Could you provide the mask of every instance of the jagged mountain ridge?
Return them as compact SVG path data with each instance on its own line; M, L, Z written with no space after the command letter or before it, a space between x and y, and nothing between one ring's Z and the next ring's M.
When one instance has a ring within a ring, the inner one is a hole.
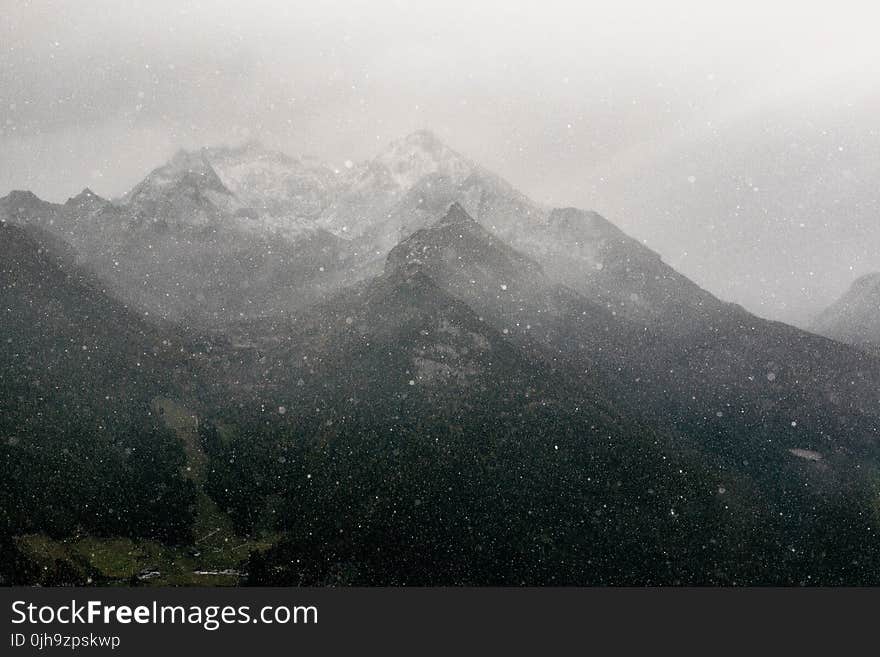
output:
M347 178L339 169L331 167L313 158L295 158L280 152L265 149L257 142L250 142L238 147L217 147L206 149L204 154L224 184L244 205L258 213L281 219L309 221L316 219L324 210L335 193L344 185ZM283 220L276 223L278 230L291 229Z
M204 151L193 153L179 151L167 164L152 171L146 178L123 197L122 202L135 217L165 224L183 220L192 225L204 225L223 214L236 209L233 195L222 182L208 160Z
M217 174L208 175L204 158L198 158L203 170L189 170L186 156L174 166L159 172L133 190L129 202L111 202L86 191L62 205L46 203L16 192L3 200L0 211L8 221L28 226L38 226L68 241L75 251L79 264L95 272L114 293L142 312L202 328L217 326L246 317L279 314L314 301L326 288L338 289L345 259L339 239L320 229L300 231L294 240L258 225L227 190L222 192Z
M402 239L430 223L456 201L482 226L541 263L548 275L626 317L645 323L661 323L673 330L685 330L719 302L664 264L658 256L595 214L572 210L551 211L534 203L503 180L449 148L429 131L420 131L395 142L371 161L338 168L310 160L291 158L253 144L178 154L114 204L87 195L59 207L14 192L0 204L0 212L10 221L43 223L76 246L82 261L115 282L123 297L151 312L204 325L254 316L255 307L269 298L281 299L263 312L275 314L302 308L295 296L308 300L383 271L385 255ZM301 258L324 230L317 244L335 243L332 250L343 265L312 255L318 271L297 271L298 280L288 281L298 294L286 297L273 288L279 278L243 263L263 261L270 250ZM229 290L244 288L255 293L254 303L236 303L231 294L201 294L206 300L193 305L193 286L219 286ZM224 267L225 249L230 249L241 266ZM199 280L201 271L212 272L211 281ZM169 263L161 272L154 260ZM175 267L180 267L180 281L174 281ZM302 248L290 250L285 245L299 243ZM146 250L156 258L139 257Z

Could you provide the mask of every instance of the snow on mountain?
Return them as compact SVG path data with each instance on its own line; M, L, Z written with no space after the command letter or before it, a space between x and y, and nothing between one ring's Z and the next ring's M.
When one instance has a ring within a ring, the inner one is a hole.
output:
M399 243L434 222L455 202L486 231L538 262L555 284L564 284L621 315L644 323L689 326L705 318L706 308L721 303L663 263L660 257L595 213L572 209L550 210L528 198L502 178L456 152L428 130L420 130L394 142L373 159L339 169L310 158L297 158L253 144L181 152L151 173L118 202L110 204L87 190L60 207L20 192L0 201L4 216L53 225L100 271L120 272L125 266L132 286L149 274L149 283L128 299L144 299L144 289L154 289L147 299L154 306L197 294L194 290L183 291L179 286L200 281L216 269L210 284L230 291L221 295L226 310L207 306L196 311L224 315L233 305L232 291L252 284L268 294L267 281L276 276L261 277L255 264L294 245L297 258L323 263L318 278L348 283L382 273L387 255ZM328 239L335 242L331 251L340 254L338 263L327 263L323 252L306 255L312 244L325 247ZM194 271L195 263L227 262L231 251L242 261L235 269L210 265L207 272ZM177 262L187 275L158 272L163 263ZM220 282L221 270L245 278ZM303 280L290 284L298 289L312 276L302 272ZM189 310L196 306L181 302Z
M235 211L240 205L230 190L225 186L208 160L205 151L189 152L181 150L166 164L154 170L122 199L122 204L126 206L132 215L142 220L165 226L204 226L215 221L223 214Z
M433 132L426 130L420 130L390 144L380 155L373 160L375 164L386 168L392 180L399 188L408 189L425 176L432 174L440 174L454 181L461 181L475 169L474 164L447 146Z
M350 184L334 201L320 219L321 225L340 236L359 241L362 251L373 254L377 263L399 242L444 214L452 203L459 203L476 221L496 235L513 240L515 235L545 221L545 210L516 190L507 182L448 147L432 132L421 130L392 143L374 159L357 167Z
M347 185L329 206L320 219L321 224L334 233L351 238L363 238L371 243L368 248L385 254L400 238L401 224L394 216L398 205L406 202L407 194L424 179L438 177L448 180L454 185L459 183L475 169L474 164L445 145L431 131L421 130L394 142L372 160L352 167L352 173Z
M346 180L345 173L313 158L295 158L280 152L266 149L255 141L237 147L221 147L206 149L206 156L222 182L244 205L260 214L267 214L272 217L285 217L292 221L312 221L321 214Z

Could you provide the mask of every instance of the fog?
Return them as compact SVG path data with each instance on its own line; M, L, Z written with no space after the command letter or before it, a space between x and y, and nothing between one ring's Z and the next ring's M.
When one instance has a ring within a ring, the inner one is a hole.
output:
M860 274L880 269L880 196L876 190L880 175L880 46L875 35L880 10L845 4L740 2L721 8L685 2L652 3L400 2L151 2L5 2L0 19L0 194L26 188L49 200L62 201L87 186L103 196L119 196L178 149L258 138L267 146L338 162L371 157L391 140L427 126L460 151L494 170L539 202L596 209L710 291L766 317L801 323L836 297Z

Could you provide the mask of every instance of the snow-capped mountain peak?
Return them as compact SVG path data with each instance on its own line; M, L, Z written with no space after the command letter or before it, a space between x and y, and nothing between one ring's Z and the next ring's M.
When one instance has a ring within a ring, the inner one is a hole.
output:
M420 130L390 144L385 151L375 158L374 163L386 167L393 181L400 187L406 189L410 188L419 180L428 175L440 174L456 181L464 180L475 168L475 164L447 146L432 131Z
M232 194L225 186L208 160L205 151L192 151L179 150L168 163L154 170L126 196L125 200L130 203L159 194L163 194L170 188L188 188L193 191L206 192L213 192L226 195Z
M314 219L327 205L340 183L339 177L333 168L317 160L295 158L280 152L263 148L258 142L250 142L242 146L213 148L206 151L206 156L224 184L247 206L262 214L293 219Z
M239 204L232 192L225 186L208 160L205 150L192 152L181 150L166 164L154 170L121 200L133 215L163 225L204 225L221 214L234 211Z

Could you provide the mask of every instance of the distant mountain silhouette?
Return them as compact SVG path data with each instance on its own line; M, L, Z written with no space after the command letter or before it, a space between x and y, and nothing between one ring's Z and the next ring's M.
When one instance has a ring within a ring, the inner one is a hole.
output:
M873 273L860 277L842 297L825 310L813 323L810 327L816 333L880 354L880 273Z

